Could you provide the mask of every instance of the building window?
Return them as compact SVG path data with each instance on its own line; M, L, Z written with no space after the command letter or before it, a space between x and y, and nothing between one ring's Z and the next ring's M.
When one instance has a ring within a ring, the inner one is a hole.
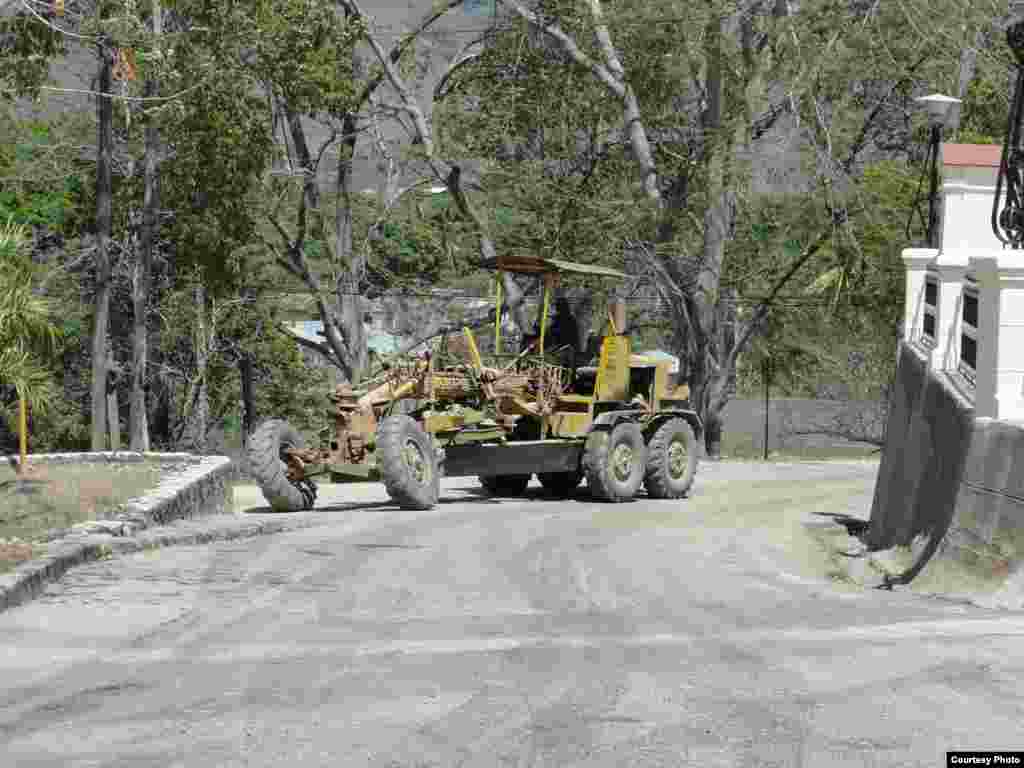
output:
M979 310L977 289L965 285L962 297L962 306L959 371L973 384L976 379L977 353L977 340L978 314Z
M937 334L938 290L938 281L932 277L925 277L925 296L922 331L922 341L929 346L936 344Z

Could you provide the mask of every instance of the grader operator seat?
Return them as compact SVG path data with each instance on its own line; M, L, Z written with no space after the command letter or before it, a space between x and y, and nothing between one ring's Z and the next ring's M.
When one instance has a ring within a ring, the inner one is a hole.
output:
M533 345L533 351L543 353L546 358L554 352L554 362L573 371L575 381L579 365L588 358L589 349L582 349L578 323L569 301L563 295L552 302L554 288L561 276L568 274L589 278L613 278L620 281L628 280L628 276L621 271L598 265L580 264L561 260L529 256L512 255L496 257L485 261L482 266L496 271L496 285L495 352L500 354L501 342L502 272L531 275L542 277L544 289L541 315L535 328L535 334L525 334L520 354ZM551 318L550 326L548 322L549 313Z

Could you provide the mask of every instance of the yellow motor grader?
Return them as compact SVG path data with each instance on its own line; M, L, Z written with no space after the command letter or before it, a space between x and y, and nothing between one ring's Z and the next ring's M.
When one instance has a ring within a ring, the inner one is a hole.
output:
M462 329L467 360L459 365L445 361L440 346L421 356L392 362L383 373L358 392L342 384L331 397L333 425L322 430L320 447L305 447L297 431L280 419L262 423L249 439L248 468L273 509L292 512L313 507L317 491L311 478L328 474L334 479L382 480L390 497L404 509L431 509L438 501L440 476L477 476L488 494L506 496L521 495L534 474L549 493L570 496L584 479L593 497L614 502L632 500L643 484L650 498L680 498L689 492L697 467L701 426L697 413L690 407L688 387L669 385L670 362L631 354L622 304L609 309L608 332L602 337L596 365L576 365L575 355L559 355L564 349L545 347L553 291L564 275L625 279L627 275L609 268L535 257L505 257L484 265L497 272L494 352L484 358L470 329ZM502 354L502 271L539 276L544 283L538 335L522 352ZM396 404L406 400L419 401L411 413L398 413Z

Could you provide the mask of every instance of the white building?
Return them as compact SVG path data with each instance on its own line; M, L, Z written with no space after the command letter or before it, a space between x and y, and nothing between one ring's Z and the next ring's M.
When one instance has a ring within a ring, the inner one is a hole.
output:
M941 232L938 249L909 248L901 253L906 267L905 339L923 353L933 371L944 374L957 391L975 406L975 417L1024 421L1024 250L1004 249L991 230L991 212L1002 147L993 145L943 144L940 159L942 170Z

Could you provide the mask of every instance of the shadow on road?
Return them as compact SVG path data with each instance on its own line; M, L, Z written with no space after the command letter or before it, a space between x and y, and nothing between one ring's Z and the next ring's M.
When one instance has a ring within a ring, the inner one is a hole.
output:
M514 496L493 496L481 487L452 489L447 490L439 499L439 505L470 503L482 505L492 505L532 503L548 503L555 501L585 503L595 503L599 501L590 492L586 486L581 486L575 493L568 497L559 496L539 487L528 488L524 493ZM387 512L398 512L401 508L391 500L366 500L368 501L334 502L322 505L318 503L312 510L306 510L300 514L360 512L376 511ZM240 510L240 514L259 515L287 515L301 513L278 512L265 505L247 507ZM633 501L644 501L648 502L661 501L649 498L645 492L640 490Z

